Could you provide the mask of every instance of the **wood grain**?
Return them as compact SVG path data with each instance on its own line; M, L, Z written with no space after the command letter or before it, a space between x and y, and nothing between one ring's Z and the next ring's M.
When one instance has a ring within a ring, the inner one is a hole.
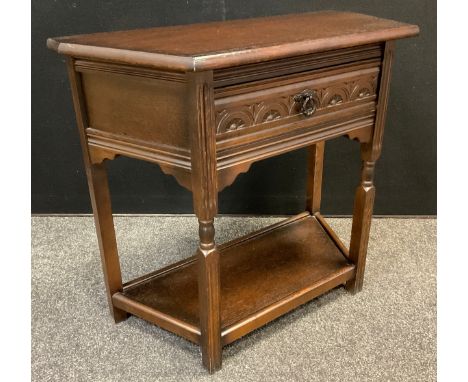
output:
M328 50L348 47L413 36L420 32L417 26L355 13L326 11L221 22L111 32L53 38L48 40L48 47L60 53L76 57L171 70L188 71L199 71L222 68Z
M152 78L119 73L98 70L91 72L86 71L81 74L87 108L89 127L98 131L145 141L151 143L157 143L161 146L166 147L166 151L172 151L174 147L178 148L189 149L190 137L185 125L185 118L186 108L182 101L188 91L185 83L157 78ZM125 88L125 92L119 91Z

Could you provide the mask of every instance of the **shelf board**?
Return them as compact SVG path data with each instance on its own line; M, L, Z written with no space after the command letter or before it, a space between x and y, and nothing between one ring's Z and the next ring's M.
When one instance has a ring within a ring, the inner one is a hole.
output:
M220 309L223 345L229 343L317 296L345 282L354 276L355 269L343 252L343 248L336 244L336 237L331 236L331 229L323 226L323 219L303 213L264 229L219 246L220 257L221 301ZM196 256L180 262L125 284L123 293L114 294L113 299L117 307L147 320L197 343L200 337L198 305L197 266Z

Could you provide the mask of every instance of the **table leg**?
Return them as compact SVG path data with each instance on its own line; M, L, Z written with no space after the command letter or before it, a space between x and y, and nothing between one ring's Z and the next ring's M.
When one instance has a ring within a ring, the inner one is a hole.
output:
M197 253L199 271L198 282L201 335L202 359L204 365L211 373L220 368L222 356L220 318L220 286L219 263L219 253L216 248L214 240L215 231L214 229L213 220L203 221L199 219L199 228L200 244Z
M394 41L387 41L385 44L384 55L381 72L376 118L373 134L372 138L370 142L361 144L361 157L362 163L361 182L357 189L355 197L351 238L349 255L351 259L356 265L356 276L346 284L347 289L354 293L359 292L362 288L368 243L375 193L375 188L373 182L375 164L381 153L384 128L389 96L389 87L394 48Z
M194 210L199 222L199 246L197 251L198 269L198 281L202 360L205 367L212 373L221 367L222 352L221 339L220 308L220 278L219 253L216 247L215 240L214 218L217 213L218 198L215 131L214 126L214 103L211 72L188 73L188 82L190 95L188 103L188 111L191 134L191 160L192 186Z
M74 69L74 63L73 59L68 59L67 64L70 81L73 100L85 167L94 217L100 251L101 259L105 282L109 307L112 315L116 323L124 320L129 316L126 312L113 306L112 297L114 293L122 291L122 281L113 221L110 195L109 191L106 167L104 162L97 164L92 164L90 158L85 130L88 125L80 75Z
M112 315L116 323L125 320L128 315L125 311L119 309L113 306L112 299L112 295L117 292L122 292L122 280L113 220L106 168L105 163L93 164L87 169L89 189L100 251L102 266L106 288L109 307Z
M375 160L371 160L369 153L367 144L362 144L361 149L362 166L361 175L361 182L356 191L355 197L350 247L349 254L350 258L356 265L356 276L346 284L346 288L353 293L359 292L362 288L366 261L366 257L375 195L375 187L373 183L374 174Z
M308 166L307 179L306 210L313 214L320 211L321 198L322 184L323 162L325 142L323 141L313 145L308 148Z

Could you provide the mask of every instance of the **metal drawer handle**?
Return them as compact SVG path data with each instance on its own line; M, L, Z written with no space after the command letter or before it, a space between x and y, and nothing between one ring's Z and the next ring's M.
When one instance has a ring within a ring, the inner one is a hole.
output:
M298 104L300 112L305 116L311 116L315 112L317 108L318 98L316 92L313 90L305 90L300 93L294 96L294 101Z

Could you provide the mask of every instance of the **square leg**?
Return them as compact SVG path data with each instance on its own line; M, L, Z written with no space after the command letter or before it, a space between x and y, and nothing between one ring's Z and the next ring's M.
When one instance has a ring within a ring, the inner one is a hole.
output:
M106 293L111 314L116 323L125 320L128 316L126 312L115 307L112 300L113 293L122 292L122 280L113 220L112 213L110 195L108 185L107 172L105 167L105 163L89 165L88 174L88 181L97 235L99 244L102 266L106 288Z
M325 143L324 140L313 145L308 148L308 164L306 186L307 190L306 199L306 210L310 212L312 215L320 211L321 197L322 185L323 163Z

